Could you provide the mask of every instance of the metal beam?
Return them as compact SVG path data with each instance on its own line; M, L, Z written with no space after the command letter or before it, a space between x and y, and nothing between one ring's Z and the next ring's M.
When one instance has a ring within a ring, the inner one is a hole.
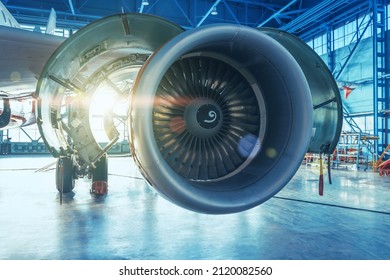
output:
M234 3L238 3L247 4L260 7L264 7L273 11L276 11L279 7L280 9L280 5L276 4L267 3L263 3L263 1L259 1L241 0L229 0L228 2Z
M370 1L354 0L348 0L350 1L342 0L325 0L320 3L301 15L297 17L288 23L281 27L282 30L287 31L291 33L295 33L304 28L308 28L310 26L317 25L326 18L330 14L336 13L344 8L351 8L355 6L360 6L359 4L363 3L367 3Z
M193 24L191 20L187 14L183 9L179 2L176 0L174 0L174 1L176 5L183 15L187 20L190 24L192 27L193 25Z
M350 51L349 55L346 58L346 59L337 72L335 70L337 69L334 69L333 73L332 73L336 80L338 80L341 76L346 67L354 54L361 41L364 36L364 35L373 22L373 18L371 18L367 23L363 31L360 35L358 33L360 29L361 25L358 26L356 32L352 39L353 40L355 39L355 35L356 35L356 42L353 47ZM363 21L365 20L362 20L361 24L363 24ZM352 43L353 42L350 42L350 46Z
M287 4L287 5L283 7L266 20L262 22L262 23L257 26L257 27L261 27L263 26L271 20L278 17L281 13L297 2L297 0L292 0L292 1Z
M73 5L73 1L72 0L68 0L69 5L71 10L72 15L75 15L75 10Z
M15 18L21 23L25 23L35 25L46 25L47 21L47 18L42 17L42 13L44 16L45 14L49 15L50 11L48 10L32 8L28 8L17 6L8 6L7 8L11 11ZM78 29L93 21L101 18L101 16L95 16L88 14L79 14L73 15L69 12L56 11L57 17L57 27L68 28L74 28Z
M86 0L80 5L79 6L79 10L83 8L90 0Z
M371 9L369 1L361 2L352 6L348 6L348 12L342 12L334 14L331 19L321 20L320 22L316 21L314 26L310 21L306 26L302 26L300 31L295 35L298 35L303 41L307 41L319 35L322 35L327 32L328 26L330 25L334 27L336 26L340 26L349 21L354 21L357 17L367 15L367 10ZM285 27L283 25L282 29Z
M240 24L240 22L237 18L235 14L231 9L227 3L225 1L224 4L226 8L229 12L237 24Z
M37 14L37 17L42 15L43 14L47 13L48 15L50 12L50 10L47 10L35 8L29 8L18 6L8 6L6 7L10 10L14 10L19 11L19 14L17 15L24 15L28 16L33 14ZM76 16L80 17L84 17L89 19L94 20L101 18L101 16L99 16L88 14L77 14ZM67 16L71 16L72 14L68 12L66 12L56 11L57 15L61 15L65 17ZM21 13L20 11L22 11L25 13L23 14ZM12 14L15 16L15 13Z
M222 0L219 0L215 1L215 2L208 11L203 17L197 25L196 27L198 27L202 25L203 23L211 13L214 7L216 7L221 1Z
M374 135L379 135L379 111L378 113L379 105L379 100L378 83L379 85L378 78L378 55L377 57L378 49L378 36L379 38L378 31L379 27L378 26L378 1L374 0L372 8L372 41L373 63L373 73L372 77L374 81L373 86L373 95L374 103L373 101L374 121ZM375 144L375 151L378 151L379 146L377 142Z
M320 3L309 10L303 14L282 27L283 30L288 31L292 33L296 31L300 26L301 25L305 23L313 17L317 15L322 11L330 9L328 7L333 3L331 2L335 2L339 5L339 1L329 0L325 0Z

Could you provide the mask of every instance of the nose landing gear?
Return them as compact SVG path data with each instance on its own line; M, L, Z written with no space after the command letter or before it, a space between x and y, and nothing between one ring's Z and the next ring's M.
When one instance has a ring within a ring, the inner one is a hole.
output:
M61 157L57 160L56 171L56 188L60 193L62 202L62 195L70 192L74 189L75 185L75 180L86 176L91 179L92 179L92 183L90 191L91 195L98 196L103 195L107 195L108 191L108 167L107 156L105 153L99 160L95 162L94 166L90 166L86 168L83 167L83 164L78 163L76 156L73 155L69 157Z

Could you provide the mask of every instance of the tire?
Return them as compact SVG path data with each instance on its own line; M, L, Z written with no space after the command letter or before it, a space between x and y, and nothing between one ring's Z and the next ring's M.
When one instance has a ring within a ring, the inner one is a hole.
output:
M72 156L71 158L65 157L61 157L57 160L56 169L56 189L60 192L64 193L68 193L72 191L73 190L75 186L74 169L75 164L74 163L74 159Z

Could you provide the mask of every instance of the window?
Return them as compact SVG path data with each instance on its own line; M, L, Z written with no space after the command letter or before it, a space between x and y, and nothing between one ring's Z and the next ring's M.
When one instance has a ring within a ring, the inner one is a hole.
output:
M359 35L363 35L362 39L368 38L372 36L372 23L371 14L368 14L358 18L357 23L358 28L359 32ZM366 28L366 30L364 34L363 33ZM369 25L368 27L366 26Z
M333 31L333 39L334 37L333 48L334 50L338 49L344 46L345 46L344 35L345 37L344 26L337 28Z
M344 25L345 39L344 41L345 45L348 45L357 41L357 35L356 31L357 31L356 21L352 21Z
M334 41L333 44L333 51L338 49L349 45L357 42L358 38L363 39L368 38L372 36L372 14L368 14L363 16L362 16L355 20L348 22L341 26L334 29L333 34Z
M327 39L326 34L324 34L318 37L314 38L313 43L313 47L314 51L316 51L318 55L321 55L327 53Z
M390 18L390 5L387 5L386 8L386 18L387 16L386 21L386 30L390 30L390 22L389 24Z

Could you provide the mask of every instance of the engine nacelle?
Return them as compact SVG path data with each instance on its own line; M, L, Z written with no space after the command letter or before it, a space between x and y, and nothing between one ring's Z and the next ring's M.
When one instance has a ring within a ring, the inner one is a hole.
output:
M338 87L330 71L321 58L305 43L291 34L276 29L268 28L259 28L260 31L270 36L284 46L294 57L300 66L305 75L310 88L313 105L313 132L311 141L307 152L316 153L332 153L336 147L338 142L342 127L342 102Z
M130 118L132 141L138 164L147 180L162 194L171 201L186 208L199 212L219 214L242 211L259 205L277 193L288 183L299 167L307 151L327 152L335 148L341 128L341 103L338 90L330 73L317 55L295 37L269 29L261 31L247 27L226 24L203 27L181 33L162 47L143 65L134 87L132 112ZM326 104L321 107L325 112L318 113L320 109L313 110L313 99L315 107L322 99Z

